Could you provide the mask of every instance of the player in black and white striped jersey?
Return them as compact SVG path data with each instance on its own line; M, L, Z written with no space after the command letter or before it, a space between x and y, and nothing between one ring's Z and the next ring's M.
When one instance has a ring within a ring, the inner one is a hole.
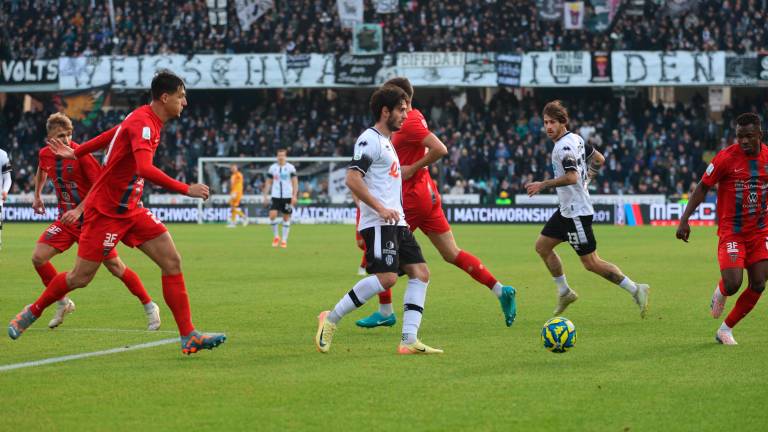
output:
M409 279L404 298L404 313L402 339L398 349L399 354L437 354L443 351L423 344L417 337L422 317L429 277L429 270L424 260L420 247L406 224L402 203L402 178L398 156L390 139L392 132L399 130L405 118L407 94L399 87L385 86L373 92L370 103L373 117L377 119L375 126L364 131L356 142L354 155L347 172L346 183L350 190L360 201L360 219L358 229L366 244L366 256L368 277L360 280L336 305L331 311L322 311L318 317L318 328L315 340L317 349L324 354L328 352L338 323L344 316L360 307L369 299L395 285L399 274L407 274Z
M8 155L4 150L0 149L0 249L2 249L3 212L3 206L6 200L12 184L11 176L12 166Z

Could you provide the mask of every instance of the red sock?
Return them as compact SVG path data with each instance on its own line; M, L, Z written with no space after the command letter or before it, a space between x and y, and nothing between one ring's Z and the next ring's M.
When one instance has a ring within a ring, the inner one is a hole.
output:
M194 327L191 321L191 314L188 296L185 286L183 275L180 273L175 275L163 275L162 280L163 296L166 302L173 314L181 336L185 336L194 331Z
M66 278L67 272L60 273L53 278L39 298L31 305L30 310L32 314L39 318L47 307L65 296L65 295L72 290L67 286Z
M121 279L131 293L139 299L143 305L149 303L151 300L151 298L147 292L140 279L138 275L131 269L126 267L125 271Z
M386 290L378 294L380 304L391 304L392 300L391 289L386 289Z
M725 289L723 280L721 278L718 284L718 285L718 289L719 288L721 294L726 297L729 296L729 295Z
M58 273L53 265L49 261L44 264L39 266L35 266L35 269L40 277L42 281L43 285L47 287L53 279Z
M754 291L748 286L738 298L733 308L725 320L725 323L728 327L732 328L752 310L761 296L761 293Z
M472 278L491 289L492 289L498 281L487 269L478 258L464 251L460 251L453 263L453 264L469 274Z

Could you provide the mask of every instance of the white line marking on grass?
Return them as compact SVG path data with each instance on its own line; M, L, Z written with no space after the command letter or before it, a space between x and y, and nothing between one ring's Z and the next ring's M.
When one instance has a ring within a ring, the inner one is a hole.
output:
M0 366L0 372L3 372L18 369L45 365L92 357L101 356L137 350L180 342L178 338L170 338L157 341L130 346L131 345L122 346L118 348L100 351L85 353L57 357L34 361L11 364Z
M101 328L58 328L54 329L44 328L31 328L26 331L51 331L62 332L60 331L68 332L66 331L75 332L111 332L134 333L145 333L149 334L156 333L161 333L174 334L178 333L177 331L165 330L149 330L127 329Z

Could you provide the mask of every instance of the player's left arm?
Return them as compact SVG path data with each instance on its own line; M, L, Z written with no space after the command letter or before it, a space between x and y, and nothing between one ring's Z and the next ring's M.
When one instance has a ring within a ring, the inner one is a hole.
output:
M600 170L605 162L605 157L596 149L592 145L586 144L585 151L588 168L588 175L590 179L594 179L598 175Z
M296 206L298 194L298 178L296 173L295 171L291 173L292 193L291 202L291 206Z
M430 132L421 142L422 145L427 148L427 151L423 157L411 165L401 166L401 170L403 174L403 179L406 180L412 177L420 169L427 167L436 162L448 154L447 146L433 133Z

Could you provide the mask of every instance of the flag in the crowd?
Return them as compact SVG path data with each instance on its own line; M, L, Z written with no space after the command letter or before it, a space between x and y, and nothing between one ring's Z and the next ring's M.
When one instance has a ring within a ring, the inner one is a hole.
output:
M374 0L376 13L381 14L387 14L396 13L398 10L398 0Z
M62 93L53 96L53 103L56 109L66 115L74 122L79 122L85 126L90 126L93 120L98 116L98 112L102 107L108 94L109 86L103 86L95 88Z
M539 15L539 19L543 21L554 21L558 20L562 17L563 7L563 0L536 0L536 6Z
M342 27L348 29L353 29L355 25L363 23L363 0L337 0L338 13Z
M575 1L573 2L564 2L564 9L563 22L565 30L582 30L584 23L585 10L583 1Z
M270 9L274 7L274 0L235 0L238 19L239 19L242 31L250 28L252 24L262 16Z

